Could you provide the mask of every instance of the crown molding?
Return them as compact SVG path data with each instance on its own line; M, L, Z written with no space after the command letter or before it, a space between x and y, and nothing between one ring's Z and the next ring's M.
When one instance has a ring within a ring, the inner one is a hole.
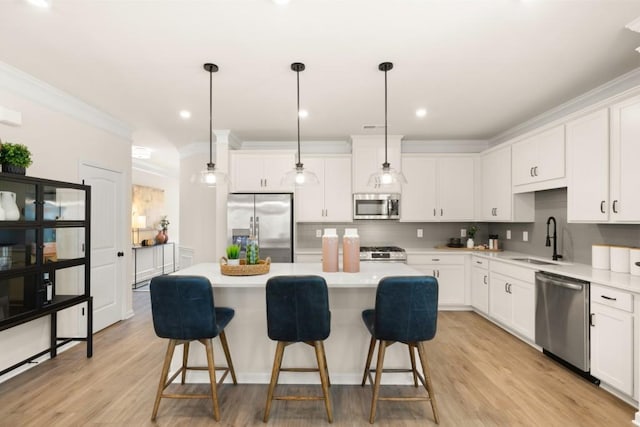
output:
M48 108L68 115L92 126L109 132L129 141L132 139L132 131L128 124L107 114L61 90L1 61L0 63L0 87L29 99Z
M347 141L324 141L319 140L315 141L301 141L300 148L302 153L311 154L338 154L351 153L351 144ZM292 150L297 151L297 141L243 141L240 149L247 150Z
M401 144L402 153L478 153L483 151L489 147L489 142L486 140L429 140L425 141L417 140L405 140Z
M490 146L494 146L532 131L558 120L563 119L572 114L597 105L605 105L617 99L632 95L640 85L640 68L635 69L589 91L570 100L497 135L489 140Z
M135 170L154 175L159 176L179 179L179 172L177 169L173 169L165 167L152 163L147 160L135 159L135 157L132 161L132 170Z

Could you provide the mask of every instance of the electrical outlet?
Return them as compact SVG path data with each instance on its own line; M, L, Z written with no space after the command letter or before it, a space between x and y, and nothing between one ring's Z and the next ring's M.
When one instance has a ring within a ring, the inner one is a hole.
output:
M467 235L467 230L463 228L460 231L460 237L466 237Z
M322 237L322 233L321 229L317 229L316 232L316 236L317 238L321 238Z
M509 240L511 239L511 230L506 230L506 239Z
M522 241L527 242L528 240L528 233L527 231L523 231Z
M423 238L423 229L417 229L417 238Z

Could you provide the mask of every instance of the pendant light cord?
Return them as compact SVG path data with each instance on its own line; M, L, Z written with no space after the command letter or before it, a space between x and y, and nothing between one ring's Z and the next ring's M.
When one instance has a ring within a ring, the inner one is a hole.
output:
M296 166L298 167L302 167L301 159L300 136L300 95L299 74L300 70L296 70L297 82L297 137L298 159Z
M212 158L212 129L213 125L212 124L212 77L213 71L211 70L209 71L210 77L210 94L209 105L210 109L209 126L209 144L210 142L209 152L210 156L209 157L209 162L208 166L213 165Z
M385 167L388 167L387 150L387 132L388 134L387 125L387 71L386 67L384 71L385 85L385 164L384 162Z

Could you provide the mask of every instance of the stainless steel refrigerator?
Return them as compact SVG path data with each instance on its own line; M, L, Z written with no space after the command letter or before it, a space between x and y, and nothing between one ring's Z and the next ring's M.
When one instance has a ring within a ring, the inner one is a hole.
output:
M271 262L293 262L293 199L290 193L282 194L228 194L228 214L227 218L228 244L235 243L241 244L241 257L245 257L247 240L252 236L258 239L259 255L261 259L271 258Z

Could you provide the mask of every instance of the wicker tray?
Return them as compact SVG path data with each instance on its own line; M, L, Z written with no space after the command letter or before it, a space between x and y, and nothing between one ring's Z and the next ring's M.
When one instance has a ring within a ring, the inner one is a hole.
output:
M259 263L254 265L247 265L245 259L240 259L240 265L229 265L226 257L220 257L220 270L223 275L236 276L246 276L266 274L269 272L271 260L269 256L264 260L259 260Z

